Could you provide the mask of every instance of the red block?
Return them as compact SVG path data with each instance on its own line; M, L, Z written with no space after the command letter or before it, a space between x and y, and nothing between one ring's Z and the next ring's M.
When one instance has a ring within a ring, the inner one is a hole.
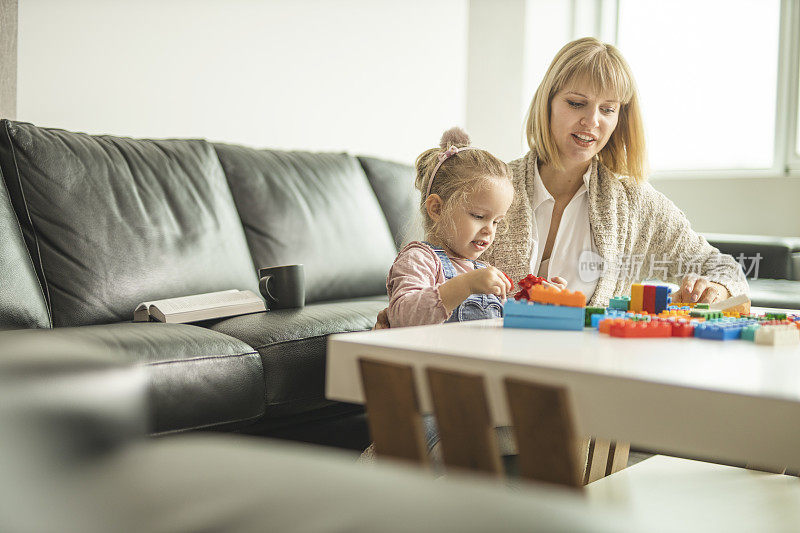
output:
M611 336L631 338L644 338L667 337L672 336L672 326L666 322L640 322L625 320L624 322L612 324L609 332Z
M672 324L672 337L692 337L694 334L694 327L690 322L686 321L674 321Z
M651 314L655 314L656 287L652 285L645 285L643 288L643 310Z

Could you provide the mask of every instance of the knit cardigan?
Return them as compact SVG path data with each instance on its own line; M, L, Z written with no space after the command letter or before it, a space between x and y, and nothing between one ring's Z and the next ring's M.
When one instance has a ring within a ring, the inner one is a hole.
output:
M749 288L741 266L730 256L721 253L691 228L688 219L672 202L648 183L638 183L633 179L614 175L595 157L592 161L588 192L589 219L592 237L604 267L588 306L607 306L611 297L630 294L630 285L647 277L679 284L686 272L694 272L725 286L732 295L749 294ZM502 269L516 282L529 274L533 240L538 234L533 214L536 153L532 150L526 156L511 162L515 197L506 217L512 224L506 232L499 232L494 242L480 259Z

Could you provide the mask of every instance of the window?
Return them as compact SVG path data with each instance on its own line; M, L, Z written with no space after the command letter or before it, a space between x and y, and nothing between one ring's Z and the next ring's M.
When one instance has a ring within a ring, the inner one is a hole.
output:
M617 45L630 64L639 87L647 135L650 163L653 171L748 169L783 169L786 161L776 161L776 107L779 103L779 61L781 0L618 0Z

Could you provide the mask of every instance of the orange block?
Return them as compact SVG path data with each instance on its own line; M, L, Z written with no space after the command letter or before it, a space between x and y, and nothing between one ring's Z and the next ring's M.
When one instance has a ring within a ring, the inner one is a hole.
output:
M562 291L552 287L546 287L542 285L534 285L528 290L529 300L537 303L575 307L585 307L586 303L585 295L579 291L572 291L564 290Z
M605 334L610 334L610 330L613 325L618 324L624 323L627 319L619 318L608 318L600 321L598 325L598 332Z

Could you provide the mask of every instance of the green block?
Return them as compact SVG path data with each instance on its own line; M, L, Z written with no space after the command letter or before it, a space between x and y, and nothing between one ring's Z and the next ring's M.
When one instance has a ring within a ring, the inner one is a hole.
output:
M721 311L712 311L704 309L695 309L690 310L690 317L701 317L707 320L721 318L723 318L723 315Z
M585 327L591 327L591 316L595 314L604 314L606 310L605 308L597 307L585 307Z
M709 304L707 303L699 303L695 305L694 309L704 309L708 310L709 308Z
M766 319L771 320L786 320L787 316L786 313L766 313L765 315Z
M755 331L762 326L758 325L745 326L742 330L741 335L741 340L754 341Z

